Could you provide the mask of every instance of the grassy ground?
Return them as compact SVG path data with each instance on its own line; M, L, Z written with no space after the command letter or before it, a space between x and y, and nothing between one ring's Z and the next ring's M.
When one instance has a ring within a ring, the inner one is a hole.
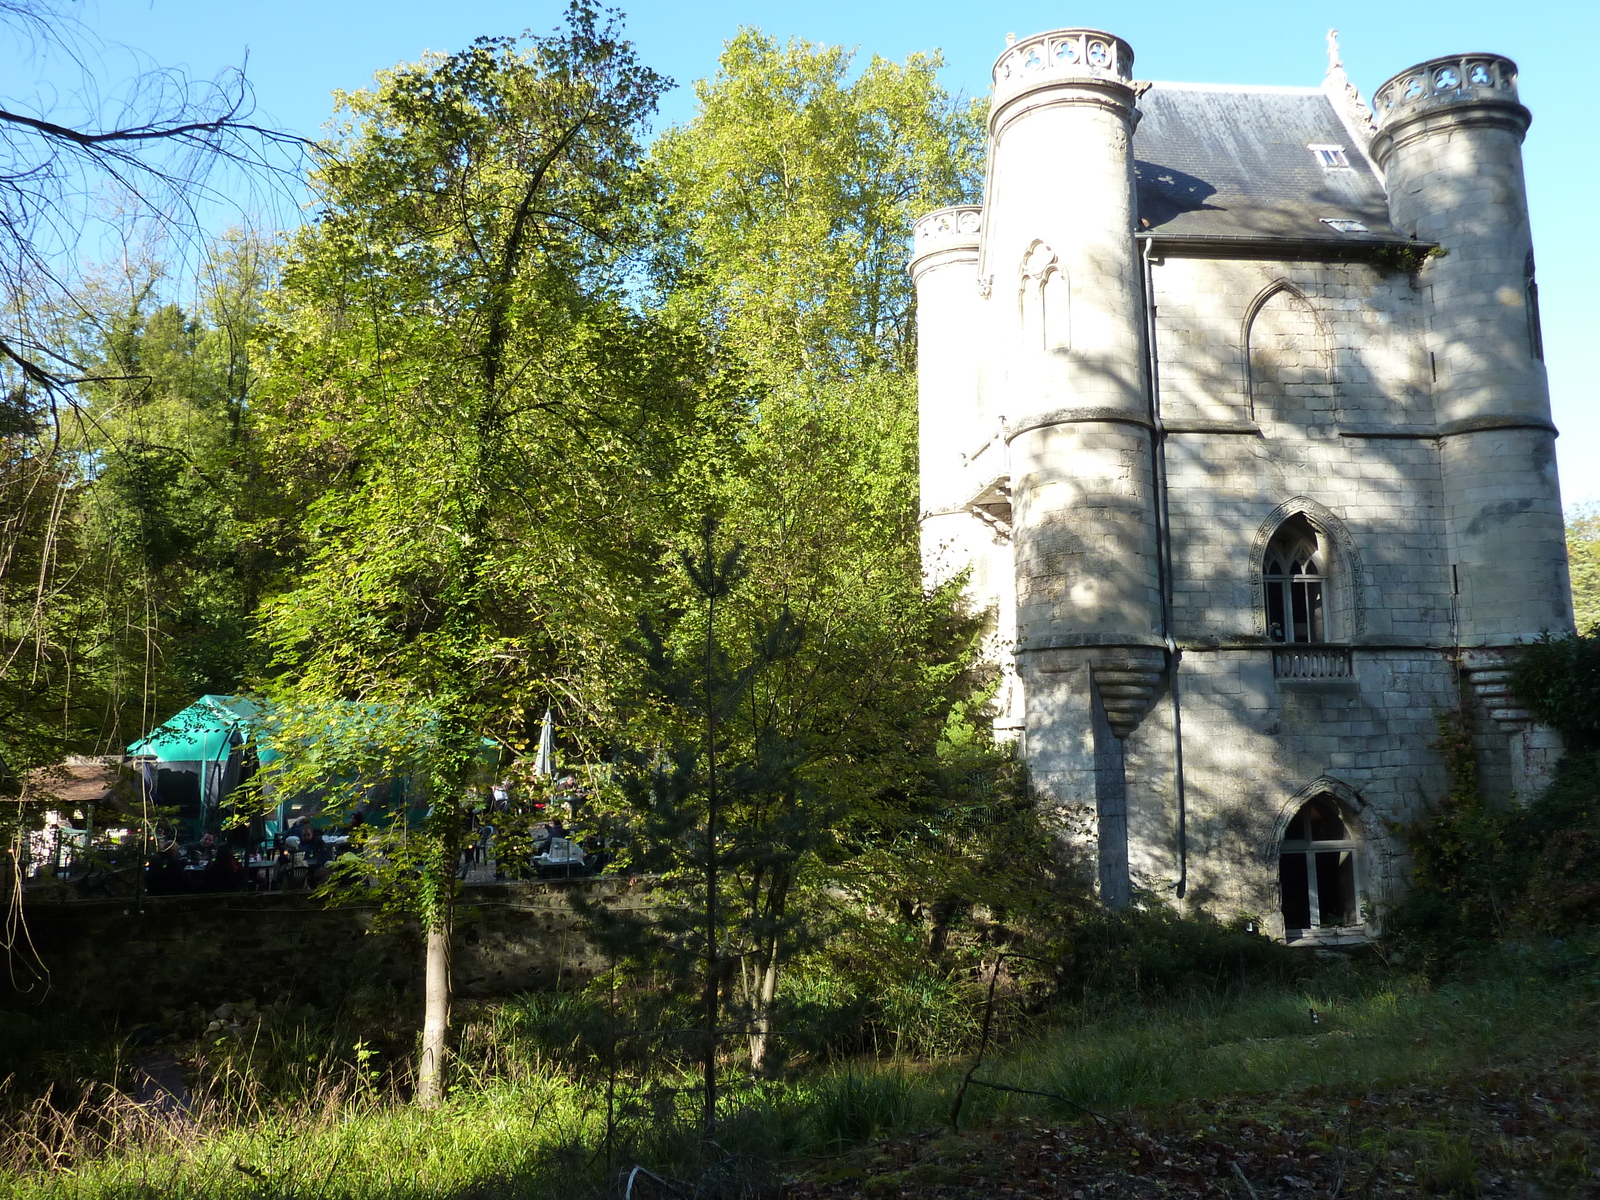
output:
M258 1056L212 1051L203 1070L190 1063L188 1109L161 1099L139 1105L123 1089L89 1088L68 1106L57 1095L14 1107L5 1127L0 1194L33 1198L181 1197L471 1198L620 1194L631 1166L731 1194L963 1196L1025 1194L1072 1197L1230 1194L1240 1198L1428 1194L1546 1196L1600 1194L1599 959L1591 946L1560 946L1541 952L1506 950L1468 976L1434 987L1400 973L1337 980L1337 986L1078 1008L978 1067L954 1132L951 1103L971 1061L856 1061L773 1082L735 1086L719 1138L722 1165L709 1176L695 1158L692 1079L658 1070L646 1081L606 1076L502 1041L479 1053L443 1109L426 1114L404 1104L358 1052L336 1063L289 1037L274 1060L307 1057L294 1087L261 1074ZM691 1193L635 1175L633 1197Z

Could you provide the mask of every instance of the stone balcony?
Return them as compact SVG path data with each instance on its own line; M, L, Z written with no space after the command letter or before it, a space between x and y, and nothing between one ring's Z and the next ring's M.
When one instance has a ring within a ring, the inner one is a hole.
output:
M913 223L913 242L909 267L914 277L925 267L937 262L951 261L946 252L957 252L956 258L976 255L980 242L983 223L983 208L976 205L958 205L938 209L919 218Z

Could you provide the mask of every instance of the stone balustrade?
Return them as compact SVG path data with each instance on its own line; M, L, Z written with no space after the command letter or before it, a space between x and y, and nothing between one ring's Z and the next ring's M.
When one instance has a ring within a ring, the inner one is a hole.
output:
M951 246L967 244L976 245L982 229L982 207L974 205L959 205L938 209L916 220L914 224L914 247L917 254Z
M1121 39L1098 30L1070 29L1038 34L1016 41L997 58L993 71L994 99L997 104L1009 96L1042 84L1084 80L1107 81L1129 84L1132 78L1133 50Z
M1375 96L1375 120L1380 130L1414 115L1455 104L1493 102L1518 105L1516 64L1506 57L1489 54L1468 54L1435 58L1397 74L1379 88Z

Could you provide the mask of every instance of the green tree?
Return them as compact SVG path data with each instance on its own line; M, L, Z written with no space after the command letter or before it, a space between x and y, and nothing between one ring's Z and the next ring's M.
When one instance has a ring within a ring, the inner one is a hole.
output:
M72 14L47 0L18 0L0 7L0 23L32 58L79 73L78 82L59 89L38 82L58 72L14 72L0 101L0 414L0 792L11 791L27 767L56 762L65 754L103 751L118 744L124 715L141 709L107 663L116 658L105 642L107 610L119 607L120 567L85 515L94 475L79 458L80 386L96 378L95 346L84 342L79 315L97 315L95 290L82 277L83 248L107 232L113 237L151 228L179 250L199 247L197 208L226 199L225 192L282 178L294 164L299 140L252 122L252 92L242 73L229 70L208 83L171 69L152 69L123 80L97 77L98 45ZM152 651L150 672L161 675L163 660Z
M729 865L732 913L725 955L739 987L753 1065L766 1067L781 968L824 918L828 893L848 861L949 800L940 743L953 714L983 690L975 656L982 615L965 611L957 585L924 592L918 546L913 294L905 269L910 221L921 211L975 195L981 172L981 122L976 106L955 102L937 85L938 56L914 56L902 65L874 58L857 75L849 52L795 42L783 47L749 29L729 43L714 78L699 84L696 118L660 137L652 155L662 186L654 277L664 311L702 327L720 355L749 375L759 393L739 459L710 488L726 534L744 544L748 583L726 601L726 639L752 645L787 612L807 634L795 652L751 681L735 728L744 754L763 744L795 747L794 787L748 817L749 855ZM792 817L804 808L836 815L821 826ZM665 629L668 646L689 630Z
M651 153L665 183L658 274L671 303L715 319L723 348L756 367L771 386L798 389L889 374L908 395L914 370L913 290L905 269L910 221L929 208L970 199L981 187L983 141L982 106L953 100L937 83L940 55L914 55L901 65L874 56L853 80L854 55L845 49L793 41L783 47L754 29L744 29L727 45L714 78L697 83L698 111L692 122L663 134Z
M23 764L56 761L61 754L114 752L147 729L157 715L188 703L198 691L233 691L255 663L246 623L273 567L261 535L274 491L256 463L249 411L254 383L249 344L271 268L272 247L246 234L220 240L208 255L193 314L162 299L163 271L148 262L82 286L79 306L54 318L63 327L53 335L85 372L68 397L52 392L4 438L11 464L0 483L5 567L0 572L0 710L0 747Z
M115 554L117 589L138 614L113 641L130 664L160 663L120 708L137 727L115 731L124 742L199 693L238 691L263 665L249 624L279 569L280 493L259 459L253 414L257 377L251 349L276 267L276 247L261 236L237 230L216 242L203 265L193 312L161 298L164 271L153 265L129 271L116 290L102 284L84 322L84 355L93 373L81 386L77 449L87 474L86 516L91 532Z
M674 651L649 620L643 620L644 700L657 706L667 749L626 755L621 791L632 833L627 865L659 874L668 887L645 921L608 918L602 905L577 903L618 950L672 959L679 979L699 975L701 1003L702 1140L715 1143L723 991L740 946L780 940L791 933L792 914L762 904L763 895L748 895L749 884L765 873L789 871L822 835L830 814L796 775L804 749L751 728L749 703L755 685L794 656L805 636L785 611L747 647L731 652L723 637L723 626L746 631L718 616L744 580L741 545L718 551L716 520L705 518L697 551L680 555L695 604L680 622L681 645ZM760 1050L752 1048L752 1060L761 1066Z
M1566 535L1575 623L1579 632L1587 632L1600 624L1600 503L1591 503L1574 506L1566 521Z
M515 749L549 698L561 698L572 723L603 723L631 615L648 596L663 538L714 470L719 433L736 415L728 383L708 373L697 335L640 315L625 303L628 252L639 246L640 136L667 81L641 64L617 25L580 2L550 37L480 40L464 51L381 72L373 89L340 97L348 120L318 157L316 222L292 243L274 310L272 379L263 408L275 455L304 514L305 571L266 611L277 676L269 689L290 723L344 701L383 716L346 772L407 773L424 785L432 815L408 837L418 880L400 898L427 929L427 999L419 1100L439 1099L449 1019L449 947L455 852L483 738ZM323 776L343 769L324 755Z

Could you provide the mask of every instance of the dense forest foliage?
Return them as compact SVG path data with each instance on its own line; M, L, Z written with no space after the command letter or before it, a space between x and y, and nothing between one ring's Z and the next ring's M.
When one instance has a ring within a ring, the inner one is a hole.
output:
M937 57L859 63L847 52L743 32L729 43L691 122L649 138L664 79L639 60L614 18L579 4L553 36L491 39L379 73L370 89L338 96L339 120L309 156L310 219L286 233L233 232L211 245L194 279L163 266L156 247L34 303L31 326L81 369L65 383L9 367L0 517L0 757L10 790L27 799L30 771L73 754L113 754L200 693L250 693L268 702L283 755L260 779L287 790L404 777L428 796L428 820L361 867L392 913L430 931L430 1030L449 1026L447 946L465 813L482 803L484 750L524 778L542 713L557 713L562 759L588 781L628 864L700 878L683 831L712 820L724 867L693 903L718 913L695 950L705 976L738 969L730 993L762 1062L785 963L841 930L838 896L864 886L906 926L834 941L835 962L866 973L905 940L947 946L949 924L995 887L984 862L1039 854L1009 758L989 744L983 715L989 680L976 655L983 614L966 611L957 583L925 592L917 548L915 350L905 232L916 212L976 195L983 151L980 114L939 87ZM711 662L745 663L709 729L663 687L665 664ZM678 560L700 551L738 564L713 615ZM48 801L48 786L7 818L16 838ZM720 759L725 781L721 816L702 811Z
M1576 627L1581 632L1586 632L1600 625L1600 504L1579 505L1567 516L1567 545Z

